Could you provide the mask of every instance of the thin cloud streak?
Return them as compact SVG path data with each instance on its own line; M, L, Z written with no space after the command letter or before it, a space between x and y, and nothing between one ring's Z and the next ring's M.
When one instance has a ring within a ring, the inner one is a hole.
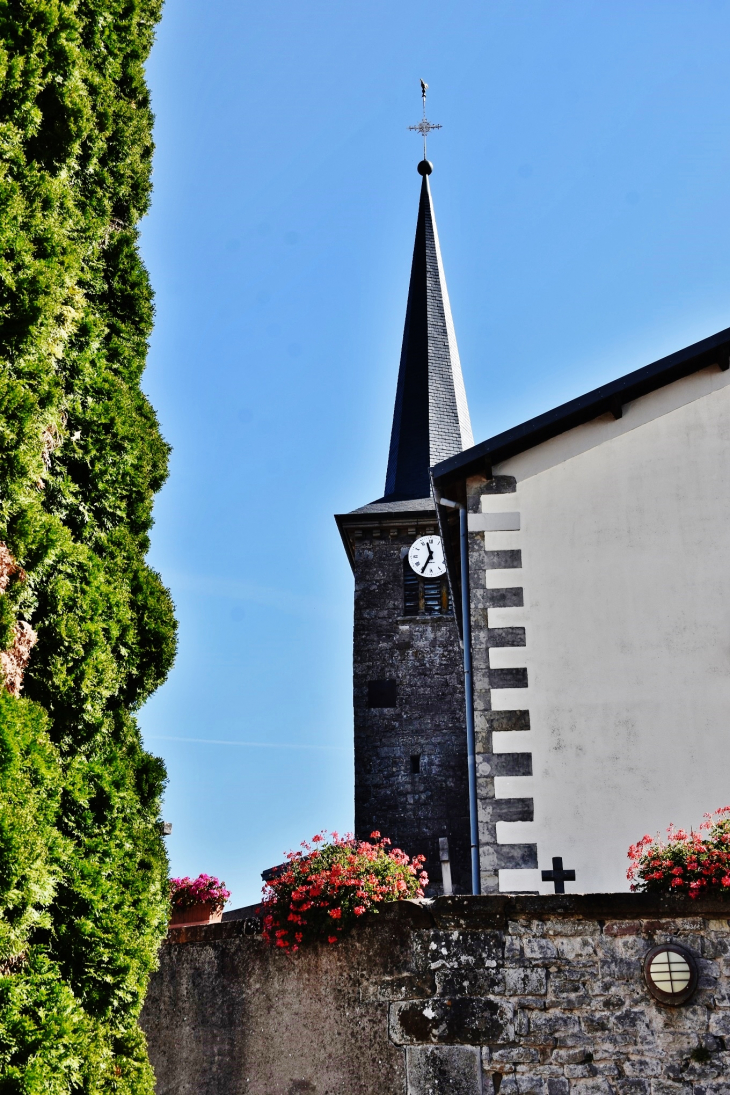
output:
M144 740L161 740L207 744L241 746L259 748L341 751L347 751L346 747L327 745L295 744L289 743L268 743L234 740L206 739L163 735L147 734Z
M164 581L172 590L179 589L205 596L209 596L254 603L277 610L289 615L309 617L313 614L328 619L338 619L340 614L336 606L324 604L321 598L303 595L285 589L269 587L243 581L233 578L219 578L192 574L165 568Z

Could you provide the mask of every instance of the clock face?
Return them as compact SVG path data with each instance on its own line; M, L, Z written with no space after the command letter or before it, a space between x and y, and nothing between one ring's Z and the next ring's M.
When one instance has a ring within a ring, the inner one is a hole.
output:
M446 568L441 538L436 535L429 535L418 538L409 549L408 557L411 568L419 575L425 578L432 578L444 575Z

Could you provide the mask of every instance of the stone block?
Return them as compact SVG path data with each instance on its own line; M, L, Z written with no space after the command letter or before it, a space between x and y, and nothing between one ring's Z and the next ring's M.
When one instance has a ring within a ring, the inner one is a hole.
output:
M612 1085L617 1095L650 1095L650 1081L647 1079L639 1079L619 1078L614 1080Z
M427 1043L460 1045L475 1045L513 1041L514 1036L511 1005L499 999L472 997L438 998L392 1004L390 1008L390 1038L397 1045Z
M639 921L617 921L606 924L604 931L604 935L608 937L633 936L642 934L642 923Z
M640 973L641 967L641 958L617 956L601 956L601 976L604 981L611 983L629 981L634 981Z
M504 942L502 933L496 931L466 932L455 931L451 932L435 930L431 934L431 940L428 950L428 956L431 963L440 961L451 967L466 968L494 968L498 962L502 962Z
M516 1079L518 1095L547 1095L546 1078L536 1075L518 1075Z
M566 1064L564 1069L566 1077L572 1080L595 1077L599 1074L596 1068L592 1063L585 1062L581 1064Z
M550 940L543 938L535 938L525 937L522 942L523 950L525 957L529 959L541 959L545 960L557 958L557 951L555 946Z
M601 929L599 924L578 920L559 919L549 918L544 923L544 933L550 936L570 937L575 936L591 938L597 938L601 936Z
M593 1055L591 1051L584 1047L576 1047L568 1049L555 1049L552 1054L551 1062L561 1064L582 1064L593 1059Z
M711 1034L726 1038L730 1038L730 1011L723 1010L722 1012L716 1012L711 1015L709 1021L709 1030Z
M550 1005L557 1004L562 1008L578 1011L590 1007L591 1003L590 997L587 993L576 992L572 993L567 993L553 997L550 1001Z
M614 1095L614 1091L610 1082L606 1079L602 1077L592 1077L572 1080L570 1084L570 1089L571 1095Z
M515 1046L492 1050L491 1059L494 1063L508 1064L530 1064L539 1062L539 1053L533 1048L522 1046Z
M662 1024L665 1029L674 1033L681 1032L694 1032L703 1033L707 1030L708 1022L708 1010L706 1006L690 1003L678 1008L662 1009L661 1014Z
M572 1014L556 1009L551 1009L543 1013L539 1012L531 1012L529 1018L529 1030L532 1035L562 1035L568 1033L580 1034L580 1027L578 1018Z
M375 979L363 978L360 989L360 999L364 1002L374 1000L391 1001L423 996L430 996L435 991L436 983L434 976L430 972L419 975L409 972L397 976Z
M492 1087L487 1086L487 1092L499 1091L499 1095L547 1095L546 1081L544 1077L532 1073L528 1074L520 1074L504 1075L498 1082L499 1073L493 1073L491 1078L492 1082Z
M537 844L500 844L495 847L496 862L499 869L536 869L538 865L537 852Z
M546 924L541 921L508 920L508 930L510 935L528 937L543 937L546 933Z
M569 1095L569 1083L567 1079L560 1077L555 1077L547 1079L547 1091L548 1095Z
M532 776L532 753L515 752L517 753L498 753L492 754L490 765L493 774L500 777L507 776Z
M589 1009L586 1013L581 1016L581 1024L584 1031L589 1035L593 1037L611 1031L612 1027L612 1016L599 1013Z
M596 1060L606 1058L624 1060L634 1049L638 1040L631 1034L619 1033L602 1034L598 1037L591 1037L590 1042Z
M436 974L436 994L440 996L478 996L501 995L505 993L505 975L503 971L494 969L473 970L461 969L440 970Z
M517 1083L517 1078L513 1075L502 1076L499 1072L492 1075L492 1086L488 1089L489 1095L493 1092L499 1092L499 1095L519 1095Z
M585 936L582 935L565 938L553 937L554 944L560 957L569 959L588 958L595 956L595 949L593 940Z
M521 968L507 968L504 972L506 993L512 995L533 995L545 994L547 990L547 975L544 968L529 969Z
M648 1030L649 1009L645 1010L640 1010L630 1007L628 1007L615 1012L612 1017L612 1023L613 1029L623 1032L631 1031L637 1034L642 1034Z
M481 1059L479 1049L471 1046L435 1046L419 1045L406 1048L407 1095L443 1095L447 1092L451 1095L482 1095Z
M505 945L504 955L505 961L517 959L522 955L520 940L509 935L505 940Z
M504 798L498 799L480 798L479 805L479 816L488 822L505 821L534 821L534 804L532 798Z
M597 969L596 967L590 967L585 970L576 970L575 968L565 969L558 968L556 972L551 973L550 982L550 995L562 998L569 996L580 996L585 1006L589 1006L593 1001L586 989L586 980L592 978Z

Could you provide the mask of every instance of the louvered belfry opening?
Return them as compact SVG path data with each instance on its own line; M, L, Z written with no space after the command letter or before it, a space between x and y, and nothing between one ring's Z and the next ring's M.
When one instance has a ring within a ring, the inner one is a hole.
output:
M446 575L435 578L425 578L418 575L412 568L407 557L404 561L403 587L404 591L404 616L424 616L447 615L451 614L452 610L448 581Z

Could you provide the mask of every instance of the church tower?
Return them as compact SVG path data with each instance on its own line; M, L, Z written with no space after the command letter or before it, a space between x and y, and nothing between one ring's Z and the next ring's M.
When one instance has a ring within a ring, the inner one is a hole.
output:
M432 166L425 158L417 167L422 180L384 497L336 518L355 577L354 658L355 832L361 840L377 829L410 855L425 854L434 893L448 876L441 863L447 852L454 891L470 892L469 823L462 658L451 594L440 548L436 512L430 491L429 468L474 444L444 273L429 182Z

